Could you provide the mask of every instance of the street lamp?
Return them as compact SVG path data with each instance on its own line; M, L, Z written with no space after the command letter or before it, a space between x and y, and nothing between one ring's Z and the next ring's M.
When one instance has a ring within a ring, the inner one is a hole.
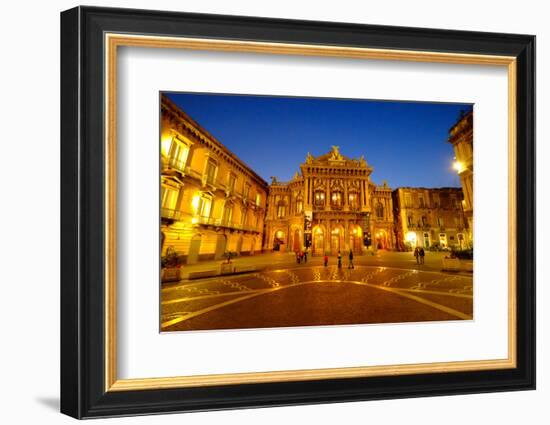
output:
M459 173L464 169L463 165L460 161L456 160L453 163L453 168Z

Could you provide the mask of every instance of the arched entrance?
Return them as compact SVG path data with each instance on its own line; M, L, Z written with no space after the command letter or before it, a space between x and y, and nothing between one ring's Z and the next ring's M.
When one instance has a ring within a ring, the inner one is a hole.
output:
M362 228L358 225L350 225L350 235L349 246L352 251L357 255L362 253L363 239Z
M242 235L240 235L237 240L236 248L236 252L239 254L241 253L242 249L243 242L243 238Z
M202 236L201 234L196 234L191 238L187 260L187 264L194 264L198 262L200 249L201 246Z
M331 234L331 254L336 255L340 251L341 253L344 249L344 231L343 226L337 225L332 229Z
M324 255L325 252L324 247L324 231L322 227L316 226L313 230L313 255Z
M223 259L226 249L227 240L226 236L222 234L218 234L216 238L216 245L214 257L215 260Z
M274 232L273 243L273 250L276 251L280 251L284 250L285 238L285 232L282 230L278 230Z
M389 247L388 235L386 231L384 230L379 229L375 231L375 238L376 248L379 249L388 249Z

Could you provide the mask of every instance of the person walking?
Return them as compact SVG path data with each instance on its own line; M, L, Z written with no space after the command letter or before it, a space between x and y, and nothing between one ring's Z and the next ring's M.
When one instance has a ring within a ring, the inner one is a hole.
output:
M328 265L328 256L326 253L324 256L324 267L327 267Z
M300 264L300 252L298 251L296 251L296 260L297 264Z
M303 260L304 258L304 263L307 263L307 256L308 254L307 247L304 252Z
M342 268L342 256L340 251L338 251L338 268Z
M419 257L419 249L417 246L414 251L414 255L416 260L416 262L418 265L420 260Z
M353 252L350 248L349 255L349 260L348 269L354 269L353 258Z
M425 254L424 248L421 247L419 251L420 264L424 264L424 260Z

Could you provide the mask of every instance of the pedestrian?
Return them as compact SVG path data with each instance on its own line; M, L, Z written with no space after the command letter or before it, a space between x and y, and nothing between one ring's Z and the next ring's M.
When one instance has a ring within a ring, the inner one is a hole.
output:
M304 252L304 263L307 263L307 254L308 256L307 247L306 250Z
M421 247L419 251L420 264L424 264L424 262L425 252L423 248Z
M342 256L340 251L338 251L338 268L342 268Z
M354 269L353 258L353 253L351 249L350 248L349 256L349 260L348 269Z
M328 256L326 253L324 256L324 266L327 267L328 265Z
M419 249L417 246L414 251L414 255L416 259L416 263L419 264L420 259L419 258Z
M300 255L299 251L296 251L296 260L297 264L300 264Z

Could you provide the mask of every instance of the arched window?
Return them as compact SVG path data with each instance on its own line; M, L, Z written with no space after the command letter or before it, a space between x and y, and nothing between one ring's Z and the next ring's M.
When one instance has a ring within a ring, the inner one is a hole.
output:
M277 217L280 218L284 217L286 214L286 203L282 200L278 202L277 207Z
M331 207L339 208L342 207L342 192L339 190L335 190L337 191L333 191L331 195Z
M315 193L315 205L318 206L324 206L325 204L325 192L320 190L317 190Z
M228 225L230 224L232 219L233 213L233 204L229 202L225 204L223 215L223 224Z
M382 204L380 203L379 202L376 206L376 216L379 218L383 218L384 216L384 208Z
M348 195L348 204L351 210L357 210L359 207L359 197L358 193L354 192L350 192Z
M296 211L295 211L297 214L302 213L303 209L303 200L301 196L298 196L296 199Z

